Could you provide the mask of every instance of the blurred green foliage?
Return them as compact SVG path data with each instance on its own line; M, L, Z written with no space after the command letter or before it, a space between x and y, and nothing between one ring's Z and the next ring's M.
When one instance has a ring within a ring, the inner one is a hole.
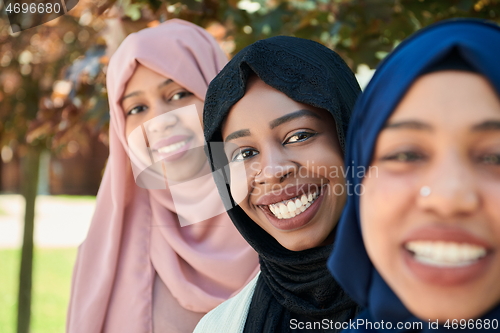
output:
M290 35L315 40L335 50L342 55L354 70L362 62L374 68L382 58L404 39L421 28L445 19L460 17L468 17L488 19L500 22L500 0L315 0L292 0L288 1L272 0L180 1L139 0L130 2L130 6L135 6L133 11L124 10L133 19L137 19L139 10L147 8L153 11L158 18L163 14L164 18L176 17L188 20L206 27L215 21L227 28L227 38L234 40L235 46L231 53L234 54L246 46L260 39L278 35Z

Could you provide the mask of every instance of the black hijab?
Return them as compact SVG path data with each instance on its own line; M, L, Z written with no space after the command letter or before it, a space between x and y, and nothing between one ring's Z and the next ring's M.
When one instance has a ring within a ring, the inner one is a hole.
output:
M250 75L255 74L268 85L282 92L295 101L327 110L334 117L339 143L343 150L345 146L345 134L353 106L360 91L359 86L352 72L341 58L333 51L318 43L308 40L292 37L278 36L256 42L239 52L223 69L210 84L207 93L204 110L204 131L210 161L217 185L231 219L241 234L258 253L260 258L261 272L251 304L244 332L249 333L264 333L291 332L290 320L320 322L324 319L331 320L333 324L326 329L317 331L335 332L334 323L347 320L354 317L357 311L357 306L344 292L326 269L326 261L334 245L330 245L299 251L290 251L279 244L276 240L249 218L239 206L235 205L230 190L228 170L223 168L228 164L222 145L221 127L232 106L244 96L247 82Z

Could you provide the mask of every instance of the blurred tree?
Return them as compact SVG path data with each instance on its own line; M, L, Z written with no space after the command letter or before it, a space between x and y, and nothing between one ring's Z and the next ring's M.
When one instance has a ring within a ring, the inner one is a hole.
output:
M81 68L77 86L66 80L69 66L78 64L86 54L99 53L99 49L103 49L103 41L99 41L97 33L104 25L103 20L93 16L88 8L94 4L82 4L69 15L62 16L43 25L22 32L12 33L5 16L0 17L0 65L2 69L0 73L0 148L6 157L18 156L21 161L21 193L26 201L23 243L21 254L17 332L27 333L29 329L31 300L34 220L40 152L44 149L49 149L53 152L62 156L72 155L68 145L71 141L77 142L85 150L91 134L105 129L106 108L99 109L98 99L91 96L102 94L104 75L101 70L101 66L97 66L97 71L87 64ZM86 98L79 100L76 92L83 91L87 94ZM73 91L72 102L67 98Z
M220 1L210 0L161 1L155 0L124 0L115 2L121 9L122 17L126 16L130 20L138 21L144 18L150 20L152 16L163 20L175 17L185 19L209 29L216 23L224 27L225 33L218 39L229 54L233 55L247 45L260 39L278 35L290 35L315 40L337 51L354 70L360 64L367 64L372 68L401 41L418 30L433 23L446 19L460 17L482 18L500 22L500 0L287 0L224 0Z
M68 157L75 153L69 142L76 141L83 151L88 151L89 136L99 134L102 141L107 142L108 117L104 74L109 57L128 34L174 17L191 21L205 28L214 35L228 55L233 55L246 46L260 39L278 35L290 35L315 40L337 51L354 70L361 64L366 64L373 68L400 42L418 29L441 20L456 17L469 17L484 18L500 22L499 0L291 0L287 1L273 0L163 0L82 0L70 13L38 27L12 34L5 16L0 18L0 140L1 155L21 157L23 173L22 192L26 200L25 228L21 263L18 312L18 332L28 332L29 325L33 239L33 224L39 154L42 149L48 149L59 156Z

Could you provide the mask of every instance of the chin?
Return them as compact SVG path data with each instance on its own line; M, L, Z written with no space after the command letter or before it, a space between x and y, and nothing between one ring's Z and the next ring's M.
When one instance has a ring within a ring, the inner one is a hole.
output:
M295 251L296 252L306 250L314 247L316 247L309 244L286 244L280 243L282 246L291 251Z
M405 304L409 311L422 320L427 321L429 320L434 321L439 320L439 323L443 324L448 320L466 320L479 318L496 305L492 305L490 308L486 308L484 304L476 304L468 302L443 302L442 299L429 299L427 302L419 304Z
M192 180L195 175L199 174L202 169L206 167L206 174L209 174L208 164L206 158L200 158L197 156L190 156L190 158L184 159L178 161L170 162L166 162L166 178L170 181L179 182Z
M301 251L317 247L324 245L324 239L317 239L306 236L308 235L303 235L299 238L294 238L285 235L282 240L275 238L282 246L291 251Z
M445 305L439 304L441 302L433 302L432 306L421 306L425 304L414 305L410 304L406 305L410 312L414 314L417 317L424 321L428 321L429 320L434 321L439 320L440 323L444 323L448 319L452 320L455 319L459 320L473 318L468 316L464 316L463 311L457 311L458 309ZM436 306L438 305L438 312Z

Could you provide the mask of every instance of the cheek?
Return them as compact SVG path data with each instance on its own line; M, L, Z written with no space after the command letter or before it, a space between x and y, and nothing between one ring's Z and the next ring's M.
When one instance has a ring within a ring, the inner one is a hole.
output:
M194 133L197 138L203 137L203 130L199 118L194 114L190 115L188 115L184 116L182 120L183 122L183 126L187 129Z
M193 95L192 97L186 99L180 100L183 101L179 104L179 108L184 107L190 106L194 105L196 112L189 112L189 116L193 122L196 118L196 123L199 123L201 127L203 123L203 116L204 102Z
M203 116L204 102L200 100L196 99L198 100L194 103L196 107L198 115L198 118L201 125L203 122Z
M493 181L489 180L483 180L478 183L479 188L482 193L482 197L484 201L484 205L485 213L492 222L492 227L494 231L494 236L499 244L500 242L500 209L498 209L498 204L500 201L500 180Z
M242 208L246 209L244 207L247 201L247 198L250 192L250 188L251 184L250 179L248 174L249 172L243 163L231 163L230 166L230 185L231 194L236 204L242 205ZM262 194L260 193L254 193L255 191L259 191L260 187L256 187L252 193L252 195Z
M386 173L378 168L373 168L367 174L362 184L362 189L363 193L360 197L360 211L361 225L363 240L369 256L372 261L382 275L386 275L388 270L395 264L395 259L400 243L405 218L410 212L413 195L413 180L403 177L396 177Z
M128 138L131 132L136 128L142 124L143 123L133 118L138 118L136 117L125 117L125 132L126 138Z
M204 138L203 129L199 118L197 112L191 112L187 113L178 115L181 121L181 126L183 127L183 131L186 131L192 135L194 139L194 143L191 147L199 147L204 145Z
M335 146L329 138L323 137L313 144L304 146L299 149L294 149L293 154L289 158L301 165L301 169L307 169L307 172L301 171L298 175L314 178L326 178L335 184L336 183L344 183L344 172L343 167L344 163L342 153Z

